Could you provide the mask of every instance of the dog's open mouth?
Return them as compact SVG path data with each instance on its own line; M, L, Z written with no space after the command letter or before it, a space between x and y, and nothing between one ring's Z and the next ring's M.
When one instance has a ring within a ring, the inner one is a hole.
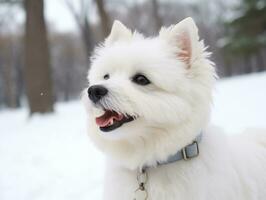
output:
M105 110L104 114L96 118L96 124L99 126L100 130L106 132L111 131L120 127L125 123L135 120L134 119L132 116L120 114L114 111L109 110Z

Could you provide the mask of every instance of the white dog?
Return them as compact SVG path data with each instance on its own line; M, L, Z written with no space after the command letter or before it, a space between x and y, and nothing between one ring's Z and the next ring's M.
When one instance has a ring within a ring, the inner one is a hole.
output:
M114 22L111 33L103 44L96 49L92 61L92 65L88 76L89 84L88 93L84 99L88 115L89 136L96 145L107 156L104 200L131 200L135 199L166 200L266 200L266 135L255 133L229 137L221 133L218 128L208 126L212 97L212 92L216 78L214 65L208 58L210 54L206 50L202 41L199 41L198 31L193 19L188 18L175 25L161 29L158 37L150 38L145 38L137 32L133 33L118 21Z

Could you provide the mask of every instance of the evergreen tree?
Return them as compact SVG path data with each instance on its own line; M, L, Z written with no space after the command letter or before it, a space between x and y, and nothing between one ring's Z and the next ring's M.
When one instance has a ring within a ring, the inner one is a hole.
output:
M230 55L239 56L243 56L245 60L246 66L244 72L252 72L251 66L251 62L250 57L258 54L257 59L261 59L260 52L261 48L266 47L266 0L241 0L239 6L235 9L236 17L231 21L226 23L228 29L227 32L227 41L224 47L225 51ZM264 65L261 62L260 65ZM251 69L246 69L249 67Z

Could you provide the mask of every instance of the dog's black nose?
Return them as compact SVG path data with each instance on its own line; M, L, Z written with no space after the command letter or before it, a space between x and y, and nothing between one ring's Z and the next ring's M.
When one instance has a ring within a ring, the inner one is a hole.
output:
M91 101L94 101L92 102L96 103L103 97L108 93L108 90L104 87L100 85L95 85L88 88L88 95Z

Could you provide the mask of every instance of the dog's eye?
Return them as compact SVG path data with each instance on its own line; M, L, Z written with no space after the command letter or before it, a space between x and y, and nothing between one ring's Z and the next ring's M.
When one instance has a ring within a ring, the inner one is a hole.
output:
M108 80L110 78L109 74L105 74L103 78L106 80Z
M144 85L142 86L147 85L151 83L144 75L140 74L136 74L132 79L132 81L136 83L137 84L142 85Z

